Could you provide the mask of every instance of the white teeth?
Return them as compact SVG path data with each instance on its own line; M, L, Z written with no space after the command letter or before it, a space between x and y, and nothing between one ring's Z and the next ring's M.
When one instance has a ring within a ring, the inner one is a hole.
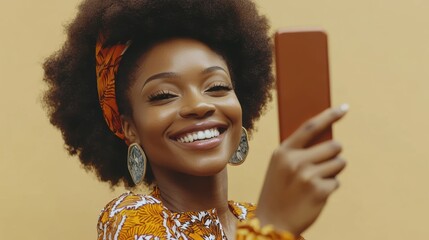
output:
M210 130L205 130L204 133L207 138L212 138L213 137Z
M218 129L216 128L211 128L213 129L208 129L203 131L199 131L186 134L186 135L177 139L178 142L185 143L190 143L195 141L198 140L208 139L219 136L220 134Z
M204 139L205 137L205 135L203 131L198 131L198 139Z

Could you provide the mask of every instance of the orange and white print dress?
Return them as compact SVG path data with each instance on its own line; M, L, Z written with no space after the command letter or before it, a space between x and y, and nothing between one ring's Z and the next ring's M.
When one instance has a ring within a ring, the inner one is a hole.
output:
M205 211L176 213L169 210L163 205L160 199L159 190L155 187L152 193L148 195L141 195L128 192L123 194L109 203L102 211L97 225L98 233L98 240L154 240L175 239L192 240L196 239L207 240L227 239L217 214L216 209L212 209ZM258 226L248 220L254 216L255 205L246 203L240 203L229 201L229 207L231 211L237 218L240 222L237 231L237 239L283 239L292 240L295 238L288 233L279 234L274 231L259 231Z

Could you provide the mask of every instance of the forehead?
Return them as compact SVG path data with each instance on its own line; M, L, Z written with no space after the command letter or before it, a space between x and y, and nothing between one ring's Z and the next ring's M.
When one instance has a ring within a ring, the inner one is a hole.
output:
M185 72L189 70L200 70L215 66L219 66L227 70L227 65L223 58L205 44L192 39L173 39L164 41L155 45L151 48L137 60L138 69L136 73L139 78L149 76L161 72Z

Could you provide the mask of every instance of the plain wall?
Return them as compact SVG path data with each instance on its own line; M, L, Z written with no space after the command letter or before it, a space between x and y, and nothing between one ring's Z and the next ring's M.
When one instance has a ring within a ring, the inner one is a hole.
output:
M344 157L348 159L348 167L340 177L343 186L332 197L318 221L304 234L307 239L355 240L368 239L428 239L427 219L429 212L429 148L429 107L429 43L429 1L417 0L400 1L394 0L379 0L343 1L339 0L309 1L259 0L260 10L269 16L273 29L281 27L317 26L326 29L329 35L329 46L333 105L349 102L351 108L347 117L335 127L335 138L344 144ZM1 82L0 93L1 125L0 155L0 239L95 239L98 214L104 205L125 190L119 187L113 191L108 185L97 181L93 174L86 172L80 165L76 157L69 157L65 151L60 132L50 125L40 101L43 89L41 64L44 58L60 47L65 38L63 26L74 17L78 0L2 1L0 3L1 55L0 62ZM251 154L244 165L230 168L230 199L256 202L271 152L278 144L276 99L273 100L265 116L261 119L251 142Z

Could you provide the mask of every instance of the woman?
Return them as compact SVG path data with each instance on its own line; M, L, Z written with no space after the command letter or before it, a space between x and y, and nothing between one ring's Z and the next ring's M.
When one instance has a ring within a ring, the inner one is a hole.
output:
M329 109L307 122L277 148L272 156L257 208L251 204L228 202L226 164L238 165L244 161L248 151L247 136L270 98L273 79L271 72L271 47L266 19L257 13L254 3L248 0L188 1L166 0L127 1L107 0L87 0L80 7L79 13L68 29L68 38L62 49L45 62L45 79L50 87L45 99L49 110L51 122L61 130L70 155L77 154L84 165L95 171L100 180L115 185L122 182L130 188L142 182L154 186L153 192L146 196L126 193L109 203L102 212L98 224L98 239L245 239L254 237L272 239L293 239L312 224L322 209L328 197L339 185L335 177L346 164L338 155L341 151L341 145L331 141L309 148L303 148L312 138L345 115L345 108Z

